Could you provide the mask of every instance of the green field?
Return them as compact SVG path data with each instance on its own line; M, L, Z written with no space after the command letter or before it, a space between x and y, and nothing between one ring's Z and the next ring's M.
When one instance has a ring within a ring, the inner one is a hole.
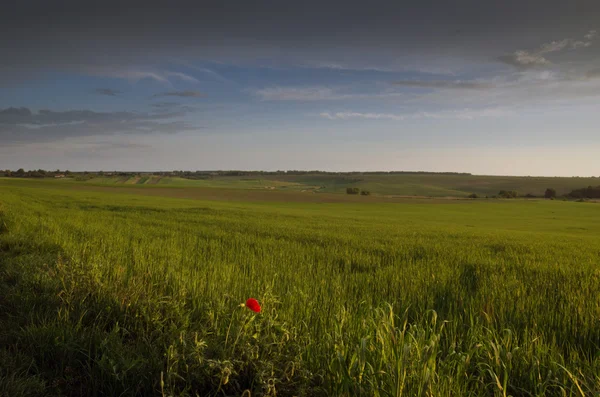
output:
M600 396L600 203L541 200L488 200L394 199L382 197L348 197L322 180L294 178L282 182L326 187L324 193L312 194L289 188L241 190L203 186L204 181L189 181L191 186L151 183L151 176L143 184L106 182L0 179L0 396L114 395L213 396ZM477 176L450 176L446 183L408 175L399 183L369 179L367 188L409 195L426 186L468 192L520 188L500 178L475 190ZM239 305L249 297L258 298L264 310L258 315ZM547 179L526 186L572 189L568 184L549 186ZM583 179L563 179L577 188L591 184Z
M345 193L346 187L356 187L380 195L440 197L465 197L474 192L482 197L497 195L500 190L515 190L522 196L529 194L542 197L547 188L554 188L559 196L565 195L575 189L600 185L600 178L530 177L465 175L457 174L412 173L400 174L345 174L314 174L296 175L292 174L233 176L208 176L204 179L187 179L179 177L155 176L148 175L140 176L111 176L97 177L83 181L68 179L62 181L88 185L113 186L136 184L146 187L153 186L188 187L209 187L247 189L268 189L326 193Z

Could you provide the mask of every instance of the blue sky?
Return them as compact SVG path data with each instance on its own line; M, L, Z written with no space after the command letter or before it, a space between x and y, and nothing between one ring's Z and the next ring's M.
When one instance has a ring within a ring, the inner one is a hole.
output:
M27 7L14 6L12 18L4 20L12 34L0 39L9 61L0 66L0 168L99 170L241 169L404 170L453 171L481 174L544 175L600 175L600 68L599 7L572 9L564 4L553 11L506 8L490 10L461 2L467 14L453 17L439 1L439 9L412 4L410 9L362 9L360 3L352 4L339 17L333 2L324 8L315 2L290 10L259 1L254 10L240 5L239 15L231 16L224 9L207 12L186 2L190 16L147 2L144 9L120 9L115 15L108 2L93 12L66 1L63 8L44 10L53 24L41 24ZM42 32L35 36L28 32L35 27Z

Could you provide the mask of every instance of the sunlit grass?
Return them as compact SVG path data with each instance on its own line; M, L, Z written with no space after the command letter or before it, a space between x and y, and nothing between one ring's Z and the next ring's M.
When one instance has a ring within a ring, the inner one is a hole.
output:
M0 183L0 250L2 311L0 329L0 394L15 395L71 394L80 395L328 395L430 396L451 395L598 395L600 385L600 206L592 203L525 202L438 204L398 204L356 203L328 204L217 202L69 190L60 186L39 188ZM254 296L263 306L259 315L239 305Z

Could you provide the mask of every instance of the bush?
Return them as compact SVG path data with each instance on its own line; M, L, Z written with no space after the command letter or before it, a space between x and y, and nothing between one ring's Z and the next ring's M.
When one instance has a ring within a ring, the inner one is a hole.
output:
M515 191L509 191L501 190L498 195L499 197L504 198L514 198L518 197L518 193Z
M359 193L364 196L368 196L370 195L370 191L366 190L363 190Z
M360 193L360 189L359 188L355 188L349 187L346 189L346 193L348 194L352 194L356 195Z
M472 199L476 199L480 197L475 193L473 193L469 195L468 198Z
M552 188L547 188L544 194L544 196L547 200L548 199L556 198L556 190Z

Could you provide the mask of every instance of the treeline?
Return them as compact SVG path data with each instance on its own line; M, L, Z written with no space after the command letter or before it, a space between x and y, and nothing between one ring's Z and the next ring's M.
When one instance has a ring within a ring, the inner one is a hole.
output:
M85 177L92 178L96 176L132 176L141 175L137 172L106 172L102 171L92 172L87 171L79 172L74 172L67 170L62 171L58 169L53 171L45 170L42 169L25 171L25 170L21 168L15 171L6 169L7 170L0 170L0 177L32 178L64 177L73 177L71 178Z
M447 172L410 171L364 171L336 172L313 170L288 170L264 171L222 170L215 170L211 171L173 171L165 173L180 176L210 175L215 176L249 176L272 175L370 175L391 174L389 175L400 174L439 175L460 175L469 176L473 174L469 173ZM163 174L161 171L155 174Z
M573 198L582 199L586 198L591 199L595 199L600 198L600 186L592 187L594 186L589 186L586 188L578 189L574 190L567 195L568 197Z
M21 168L17 171L7 170L0 170L0 176L11 177L37 177L52 176L61 174L98 175L102 176L107 175L131 176L143 174L147 175L170 176L175 176L193 179L204 179L211 176L250 176L273 175L357 175L383 175L387 174L392 175L399 174L432 175L460 175L469 176L473 174L469 173L447 172L411 171L366 171L336 172L313 170L279 170L275 171L241 170L200 170L194 171L182 170L147 172L133 171L114 171L110 172L100 171L92 171L74 172L57 170L53 171L42 170L42 169L26 171Z
M594 186L589 186L586 188L576 189L562 196L563 200L570 199L600 199L600 186L592 187ZM492 196L492 198L506 198L508 199L521 197L528 198L534 198L539 197L530 193L529 193L522 196L516 191L501 190L497 195ZM548 199L556 199L558 196L556 190L553 188L547 188L542 197ZM468 198L475 199L480 198L479 194L473 193L467 196ZM484 197L488 199L488 196Z
M0 170L0 177L7 177L30 178L40 178L62 176L69 176L72 174L69 170L63 171L58 170L52 171L47 171L42 169L25 171L25 170L21 168L15 171L5 169L7 170Z

